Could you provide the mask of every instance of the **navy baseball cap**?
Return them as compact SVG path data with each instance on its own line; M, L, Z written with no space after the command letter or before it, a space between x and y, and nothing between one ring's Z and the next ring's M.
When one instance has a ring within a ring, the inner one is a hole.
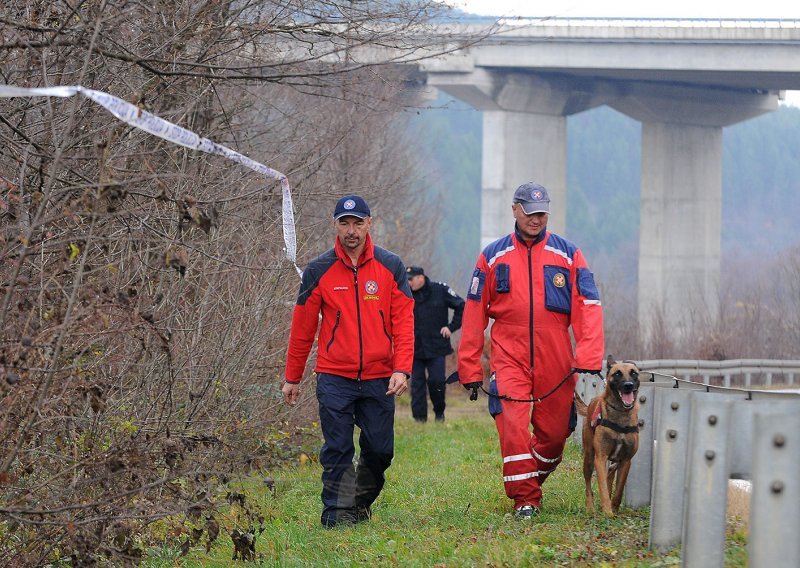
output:
M338 200L333 215L334 221L344 216L354 216L363 219L372 216L369 207L366 202L362 197L355 195L347 195Z
M524 212L528 215L541 212L550 213L550 199L546 188L538 184L532 182L528 182L518 187L514 193L513 202L521 205Z

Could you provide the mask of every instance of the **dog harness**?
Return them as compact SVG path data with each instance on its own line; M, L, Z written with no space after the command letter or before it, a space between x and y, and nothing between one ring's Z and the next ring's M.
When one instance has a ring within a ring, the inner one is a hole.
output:
M598 404L591 417L590 426L591 424L592 430L598 426L603 426L611 429L619 433L625 434L630 433L638 433L639 429L638 425L634 426L622 426L609 420L602 418L601 411L601 406Z

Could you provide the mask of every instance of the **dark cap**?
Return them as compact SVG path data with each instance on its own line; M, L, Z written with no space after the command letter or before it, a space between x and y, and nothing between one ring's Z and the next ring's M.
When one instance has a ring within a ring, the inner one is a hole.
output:
M344 216L354 216L363 219L372 216L369 207L366 202L362 197L355 195L347 195L338 200L333 215L334 221Z
M550 213L550 199L547 189L540 185L532 182L528 182L518 187L514 193L513 202L521 205L524 212L528 215L539 212Z
M411 278L411 277L420 275L424 275L424 269L418 266L409 266L406 270L407 274L407 278Z

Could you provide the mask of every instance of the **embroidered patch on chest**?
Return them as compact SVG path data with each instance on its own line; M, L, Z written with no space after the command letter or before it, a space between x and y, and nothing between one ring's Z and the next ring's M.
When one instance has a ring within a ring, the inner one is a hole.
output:
M368 280L364 285L364 289L366 293L363 297L364 300L380 300L380 298L377 294L379 287L377 282L373 280Z

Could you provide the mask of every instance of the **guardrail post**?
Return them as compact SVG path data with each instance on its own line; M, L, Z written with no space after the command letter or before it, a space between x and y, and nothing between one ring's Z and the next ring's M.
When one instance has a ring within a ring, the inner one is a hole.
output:
M795 568L800 565L800 540L796 530L800 522L800 431L800 408L791 414L755 414L753 479L749 526L748 553L748 565L754 568L766 567L775 568Z
M575 385L575 392L581 399L584 403L588 404L597 394L597 387L598 377L594 375L578 375L578 381ZM584 418L579 414L575 430L572 434L572 441L583 448L583 438L581 433L583 430L583 422Z
M572 441L582 447L582 431L583 417L578 414L577 419L576 427L571 436ZM586 380L584 376L579 375L578 380L576 383L575 394L585 401Z
M729 395L734 397L734 407L733 411L735 419L731 421L729 432L729 478L752 480L753 453L756 442L754 440L754 425L755 415L759 413L787 413L796 408L800 414L800 404L785 400L767 400L763 399L751 400L739 400L739 396Z
M590 401L604 391L605 387L604 381L599 377L595 375L580 375L576 386L576 393L580 396L584 403L588 405ZM582 447L582 429L584 418L578 415L576 428L572 435L573 441Z
M684 499L683 544L683 566L689 568L723 567L724 563L726 508L729 463L730 457L728 437L730 431L732 399L730 395L694 392L691 401L691 425L687 463L688 477Z
M641 383L638 395L640 405L638 414L639 422L639 448L633 459L623 495L625 505L631 508L640 508L650 505L653 463L654 415L656 391L661 390L659 387Z
M684 502L683 497L685 482L685 464L688 450L691 390L675 389L660 389L657 394L656 406L657 422L654 434L655 438L653 467L654 471L651 504L649 547L662 553L679 544L681 539Z

